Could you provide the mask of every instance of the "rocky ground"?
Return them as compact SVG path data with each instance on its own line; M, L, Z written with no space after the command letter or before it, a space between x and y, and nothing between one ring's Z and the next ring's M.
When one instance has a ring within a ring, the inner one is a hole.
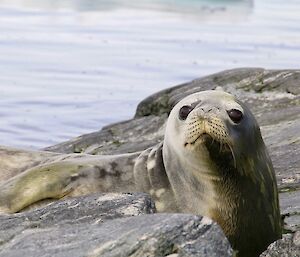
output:
M136 257L151 256L205 256L231 256L231 249L219 226L210 220L202 217L184 214L153 214L156 208L148 195L140 193L133 194L127 193L122 194L108 193L70 199L53 203L44 208L8 216L0 216L0 223L1 227L0 236L1 249L0 256L6 257L11 256L59 256L63 257L86 256L103 256L107 257L128 256Z
M102 194L92 196L82 197L60 201L39 209L18 214L0 216L0 256L163 256L230 256L232 252L226 239L217 224L208 219L185 214L152 214L156 211L152 202L146 194ZM294 70L273 71L261 69L236 69L219 73L162 91L147 98L140 103L133 119L105 127L100 131L84 135L64 143L50 147L44 150L62 153L83 153L91 155L125 153L140 151L159 142L163 137L166 118L172 107L185 96L194 92L221 87L226 91L236 95L239 99L248 104L260 124L263 137L268 148L275 168L280 194L281 211L285 218L285 234L283 238L272 244L262 256L300 256L300 98L300 71Z

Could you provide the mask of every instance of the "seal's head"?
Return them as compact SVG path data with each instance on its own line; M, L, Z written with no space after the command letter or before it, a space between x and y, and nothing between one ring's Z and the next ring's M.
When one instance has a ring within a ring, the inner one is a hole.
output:
M221 91L210 91L204 91L190 95L179 102L173 109L170 114L167 126L168 135L172 138L178 138L180 140L175 140L171 139L168 144L181 151L192 153L192 157L200 151L202 155L204 145L208 150L213 151L216 147L220 153L231 154L233 164L236 166L236 154L238 158L242 153L251 152L251 148L255 147L262 142L259 127L250 110L232 95Z
M188 96L175 105L169 116L166 129L163 152L164 163L176 200L183 211L196 213L210 217L219 223L232 244L233 248L239 250L239 256L256 256L268 246L266 245L281 237L280 218L276 180L271 162L261 135L259 127L251 111L241 102L232 95L221 91L203 91Z

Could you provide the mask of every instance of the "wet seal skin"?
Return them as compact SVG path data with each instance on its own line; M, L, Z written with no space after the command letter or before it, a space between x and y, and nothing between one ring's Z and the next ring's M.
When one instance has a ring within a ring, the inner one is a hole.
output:
M34 152L3 148L0 149L0 212L5 213L17 212L27 207L41 204L45 201L96 192L127 192L140 191L150 193L155 201L158 212L181 212L198 214L212 218L220 225L236 252L236 256L249 257L258 256L271 243L281 237L281 222L276 181L271 161L261 135L259 127L253 115L247 107L230 94L220 91L203 91L188 96L174 106L167 121L164 141L140 153L104 156L93 156L82 154L58 154L47 152Z

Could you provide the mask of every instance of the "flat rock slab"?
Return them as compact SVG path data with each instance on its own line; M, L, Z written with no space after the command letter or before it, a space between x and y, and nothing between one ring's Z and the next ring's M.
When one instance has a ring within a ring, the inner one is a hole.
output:
M211 256L231 256L232 250L220 227L209 219L187 214L152 214L138 216L142 214L152 213L156 210L148 195L138 194L111 194L72 198L51 204L43 208L18 214L0 216L0 224L1 228L0 237L1 242L0 251L0 256L58 256L64 257L95 256L114 257L125 256L144 256L155 257L172 255L177 256Z
M155 213L155 208L154 204L149 195L142 193L126 193L122 194L112 193L107 194L97 194L88 196L76 197L54 202L42 208L37 209L33 211L27 211L20 213L8 215L0 215L0 248L16 236L26 230L34 228L42 228L67 225L76 225L84 223L101 223L108 220L124 217L137 216L137 215Z

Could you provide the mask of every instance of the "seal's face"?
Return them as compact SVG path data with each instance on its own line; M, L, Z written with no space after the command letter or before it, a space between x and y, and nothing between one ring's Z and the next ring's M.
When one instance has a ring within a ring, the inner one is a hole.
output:
M194 213L210 217L220 225L234 248L238 250L241 256L257 256L270 243L281 236L280 216L275 175L267 150L262 139L259 127L253 115L247 107L233 96L221 91L203 91L188 96L175 105L170 114L167 123L163 147L163 159L167 174L178 205L182 211Z
M217 150L219 155L220 153L229 154L234 162L236 155L240 155L243 151L247 151L247 147L251 147L251 138L256 137L255 133L259 130L254 118L250 111L232 95L221 91L203 91L189 96L180 101L172 110L167 126L167 130L175 138L179 138L179 140L173 140L172 145L177 149L183 149L180 151L184 151L195 153L199 152L203 153L204 145L210 152Z

